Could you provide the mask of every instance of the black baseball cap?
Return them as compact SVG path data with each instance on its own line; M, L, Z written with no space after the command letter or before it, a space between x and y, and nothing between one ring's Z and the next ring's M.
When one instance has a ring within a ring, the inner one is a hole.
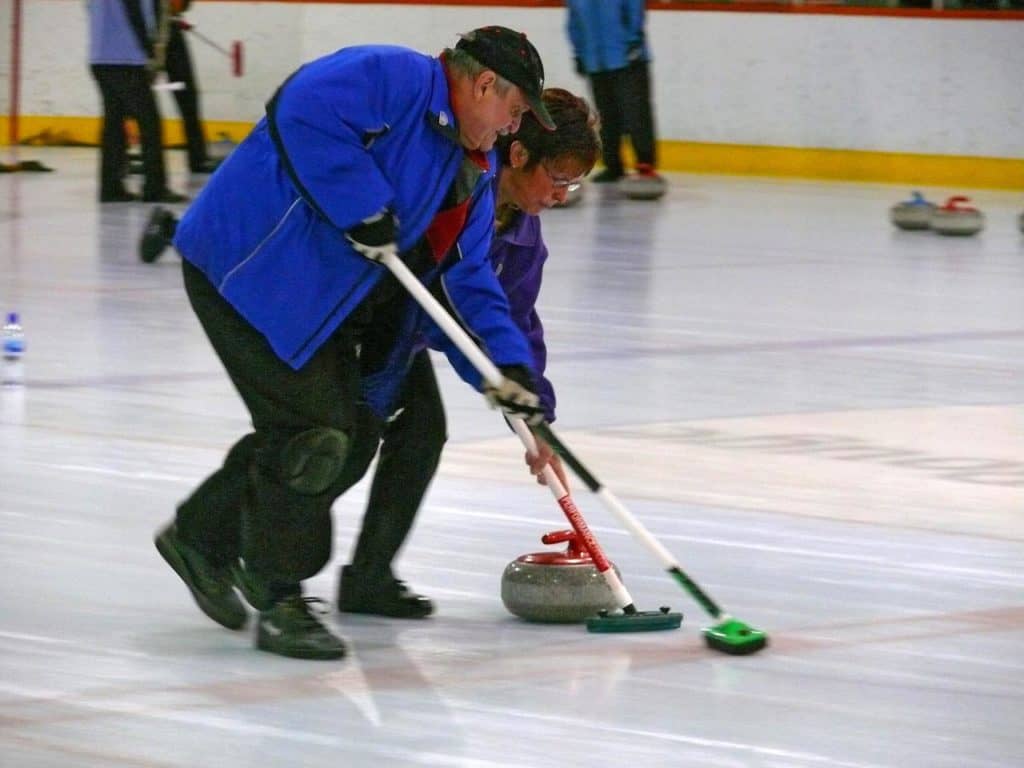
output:
M548 130L554 130L556 126L541 99L544 86L544 68L539 54L524 34L502 26L485 26L461 35L455 48L466 52L482 65L490 69L522 90L538 122Z

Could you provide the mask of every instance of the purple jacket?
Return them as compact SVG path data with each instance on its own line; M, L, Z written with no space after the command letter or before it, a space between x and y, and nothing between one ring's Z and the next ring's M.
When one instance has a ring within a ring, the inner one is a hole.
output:
M542 323L535 307L541 285L543 267L549 254L542 237L540 217L520 213L510 228L495 235L489 253L489 258L509 301L512 319L527 338L533 357L534 369L540 380L535 383L548 423L554 422L556 398L552 384L544 375L546 368L546 348Z

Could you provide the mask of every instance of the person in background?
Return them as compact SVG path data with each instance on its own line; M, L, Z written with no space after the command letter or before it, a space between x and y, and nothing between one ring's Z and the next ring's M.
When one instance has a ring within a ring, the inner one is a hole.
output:
M127 202L139 199L123 185L127 154L125 120L133 117L138 124L144 171L142 199L147 202L183 202L187 197L168 189L162 147L162 128L156 102L151 86L155 72L162 67L162 46L159 36L158 21L151 5L143 0L89 0L90 69L100 91L103 107L103 122L101 142L99 201L103 203Z
M488 260L494 217L490 152L499 135L516 131L531 110L546 128L555 128L541 98L544 73L540 56L522 33L491 25L463 35L456 46L435 58L398 46L370 45L348 47L307 64L288 77L269 101L266 114L200 192L175 229L173 243L181 255L185 289L197 317L251 415L253 428L231 448L222 465L178 507L174 520L157 532L155 545L207 615L226 628L241 629L249 617L233 588L237 585L259 613L255 646L272 654L329 660L345 655L345 645L311 610L301 582L316 574L330 558L332 542L331 505L363 474L379 443L379 425L363 403L375 355L408 343L403 288L378 261L397 252L424 283L439 285L461 319L482 342L505 377L498 388L473 379L494 406L532 421L541 416L529 343L511 317L508 303ZM372 386L389 388L387 378L376 377Z
M394 404L378 403L376 417L382 421L381 445L366 510L350 563L340 570L337 603L340 611L404 618L424 618L435 610L431 600L412 591L393 571L392 563L406 539L438 465L446 436L445 414L426 344L445 351L461 375L471 380L479 374L432 322L426 319L424 339L414 347L412 361ZM596 117L586 101L562 89L545 89L542 99L557 128L550 132L527 114L517 133L498 138L500 170L493 182L496 234L489 251L489 261L509 301L512 317L529 341L542 411L548 423L555 421L555 391L544 374L547 356L543 327L536 306L548 252L541 232L540 211L564 202L569 189L591 171L601 149ZM538 455L525 460L540 482L544 466L550 462L565 486L569 487L560 464L545 442L537 438ZM368 393L367 402L375 403L374 393Z
M574 52L576 71L590 80L595 106L600 116L604 169L591 179L597 183L616 182L625 176L622 154L622 138L629 136L637 160L636 174L643 181L660 186L665 183L657 173L656 142L650 79L650 56L645 33L645 0L567 0L567 31Z
M170 23L166 57L166 70L169 81L184 83L185 88L172 92L182 118L186 142L188 165L190 172L197 174L213 173L222 159L213 159L209 156L206 138L202 124L199 92L188 45L185 38L185 31L191 27L182 16L192 4L192 0L170 0L170 9L173 15Z

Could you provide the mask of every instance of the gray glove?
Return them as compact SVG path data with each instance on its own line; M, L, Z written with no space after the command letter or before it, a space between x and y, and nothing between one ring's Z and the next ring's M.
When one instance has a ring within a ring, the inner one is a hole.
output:
M493 408L499 408L507 415L524 419L528 425L536 425L543 421L544 413L537 395L534 391L534 386L530 372L525 366L515 365L500 368L503 378L501 385L497 388L485 382L484 395Z
M389 210L383 210L378 213L364 220L345 233L345 237L356 251L368 259L379 262L387 255L397 253L397 234L398 224L397 220Z

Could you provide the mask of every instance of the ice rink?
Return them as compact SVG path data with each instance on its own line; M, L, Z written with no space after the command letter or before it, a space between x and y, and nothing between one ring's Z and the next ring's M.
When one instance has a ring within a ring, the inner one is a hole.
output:
M400 575L439 604L435 617L421 622L331 614L328 622L351 643L350 657L338 662L297 662L254 650L251 630L233 633L208 621L152 546L153 533L247 427L247 416L187 304L176 254L142 265L135 246L151 206L96 203L96 149L22 149L56 172L0 174L0 310L21 312L26 334L25 385L0 391L0 767L5 768L456 766L462 768L625 768L1009 768L1024 765L1024 240L1017 224L1024 197L1007 191L967 190L986 215L986 231L965 239L898 231L886 220L889 206L910 196L908 187L670 174L670 192L658 203L633 202L590 184L580 205L543 214L550 256L540 305L559 404L556 429L570 447L729 612L770 633L770 647L754 656L730 657L704 648L700 632L710 619L579 481L573 495L642 610L668 604L685 615L680 631L589 635L582 625L531 625L508 614L499 597L501 572L518 555L543 550L540 535L567 526L555 502L522 468L522 449L498 416L436 357L451 435L438 477L399 563ZM367 487L362 483L335 504L335 557L306 591L331 603L360 518ZM171 151L172 186L195 192L204 177L186 178L182 153ZM962 189L925 189L938 202Z

